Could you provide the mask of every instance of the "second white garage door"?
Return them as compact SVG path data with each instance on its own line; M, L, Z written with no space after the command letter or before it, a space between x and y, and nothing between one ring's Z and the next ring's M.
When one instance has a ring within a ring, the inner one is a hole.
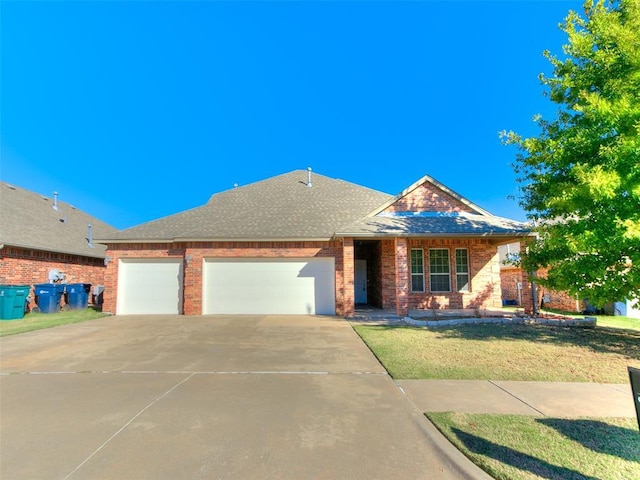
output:
M255 257L244 259L207 259L204 264L203 285L203 314L335 314L335 271L334 258L260 259Z

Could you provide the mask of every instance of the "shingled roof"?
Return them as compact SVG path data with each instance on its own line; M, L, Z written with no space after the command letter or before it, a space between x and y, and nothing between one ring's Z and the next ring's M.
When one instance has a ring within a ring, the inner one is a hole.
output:
M523 223L491 215L476 214L461 212L459 213L425 213L414 215L395 215L391 216L379 215L362 219L337 232L336 236L347 237L369 237L398 236L405 237L418 236L422 237L457 236L468 236L517 237L529 234L530 228Z
M121 231L109 236L100 237L99 241L106 243L138 242L193 241L227 241L330 240L335 232L357 221L393 197L387 194L341 180L327 177L314 172L311 176L311 185L307 185L309 173L305 170L297 170L254 183L214 194L205 205Z
M205 205L98 238L101 243L136 243L194 241L297 241L326 240L338 237L369 237L418 236L425 237L448 236L472 236L516 237L528 234L528 225L492 215L449 189L427 175L399 195L394 196L344 181L313 173L308 186L308 172L302 169L291 172L213 195ZM386 208L424 182L428 182L457 201L470 208L473 212L385 212Z
M98 258L105 258L106 246L95 243L95 237L112 235L116 229L66 203L4 182L0 182L0 243L10 246ZM89 226L93 237L93 246L89 244ZM57 203L57 210L52 207Z

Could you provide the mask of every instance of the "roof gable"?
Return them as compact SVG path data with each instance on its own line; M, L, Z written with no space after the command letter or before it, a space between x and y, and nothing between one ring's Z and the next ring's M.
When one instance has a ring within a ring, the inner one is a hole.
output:
M98 219L83 212L71 205L4 182L0 182L0 243L10 246L78 255L96 258L105 258L106 247L94 242L97 237L111 234L117 230ZM89 244L89 236L92 236L93 244Z
M426 175L404 190L398 195L369 214L369 216L384 216L398 214L443 213L447 214L454 213L466 213L493 216L489 213L428 175Z

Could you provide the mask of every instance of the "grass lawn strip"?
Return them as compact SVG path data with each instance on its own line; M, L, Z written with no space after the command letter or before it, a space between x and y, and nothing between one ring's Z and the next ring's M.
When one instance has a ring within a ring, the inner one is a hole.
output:
M78 323L104 317L109 315L92 308L80 310L63 311L56 313L28 313L22 319L6 320L0 321L0 337L10 335L48 328L68 324Z
M512 415L446 413L427 413L426 415L443 434L461 451L496 480L560 479L636 480L640 478L640 435L636 419L628 418L568 419Z
M640 367L640 331L597 327L593 328L565 327L538 325L477 324L435 328L360 325L353 327L385 367L394 379L495 380L575 382L616 383L629 383L627 366Z

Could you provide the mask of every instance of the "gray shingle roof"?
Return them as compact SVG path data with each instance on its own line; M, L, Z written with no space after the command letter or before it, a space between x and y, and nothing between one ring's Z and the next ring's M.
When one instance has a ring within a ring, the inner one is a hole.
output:
M462 213L454 215L432 215L422 216L418 215L396 216L378 216L368 217L355 222L346 228L335 233L339 236L373 236L377 237L386 236L504 236L520 236L528 234L530 227L523 223L491 215Z
M261 181L215 194L205 205L121 231L99 239L105 243L127 242L233 240L326 240L332 238L335 232L364 217L393 196L344 181L313 173L311 188L306 185L308 171L298 170Z
M98 258L105 258L106 247L95 242L96 237L111 235L116 229L64 202L57 200L58 210L53 209L54 199L30 191L4 182L0 182L0 243L5 245ZM94 247L90 247L88 242L89 232L88 224L92 224Z

